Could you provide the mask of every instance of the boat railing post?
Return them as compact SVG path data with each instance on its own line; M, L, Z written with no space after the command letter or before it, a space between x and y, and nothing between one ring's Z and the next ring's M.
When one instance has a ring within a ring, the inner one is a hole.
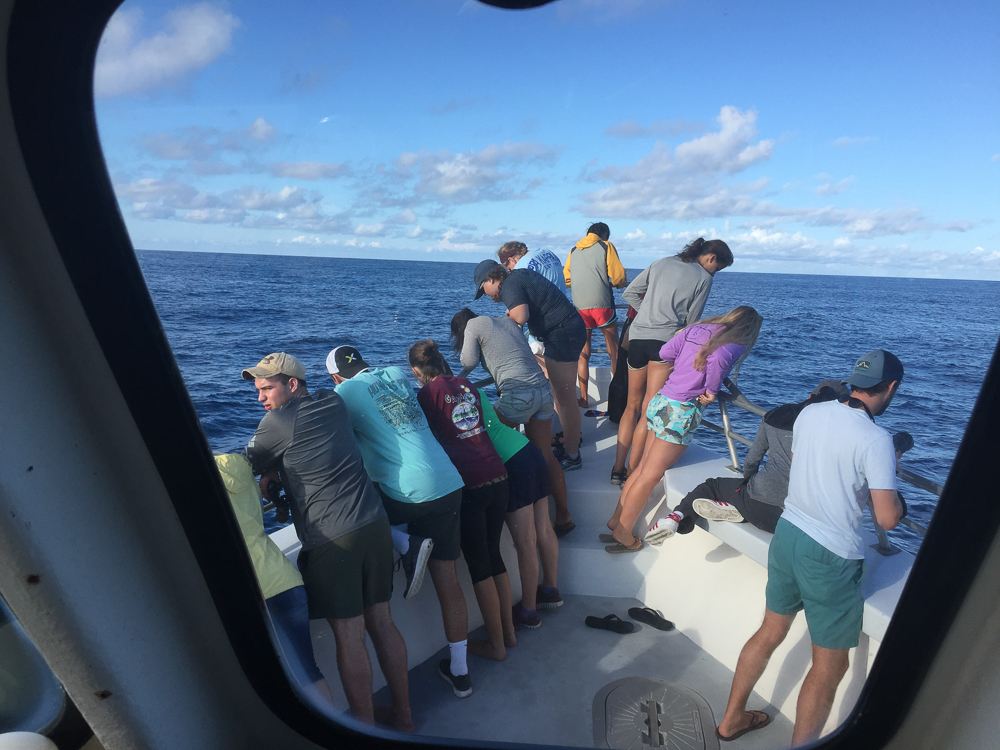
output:
M878 538L878 542L869 546L883 556L891 556L901 552L900 548L892 545L888 538L886 531L881 527L876 518L874 505L870 497L867 504L871 515L873 524Z
M718 398L717 402L719 406L723 424L724 433L727 443L732 463L730 468L738 472L741 470L738 455L733 437L733 433L728 413L727 405L726 401Z

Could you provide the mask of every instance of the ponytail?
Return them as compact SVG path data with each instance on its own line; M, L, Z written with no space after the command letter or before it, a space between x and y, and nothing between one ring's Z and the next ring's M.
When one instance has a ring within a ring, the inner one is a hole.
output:
M464 347L464 340L466 328L469 321L478 316L466 306L452 317L450 326L451 334L450 338L454 341L453 346L455 352L461 352Z
M704 255L715 254L723 269L731 265L734 259L731 251L727 244L721 240L713 240L707 241L700 237L690 243L676 256L686 263L696 262Z
M452 372L450 367L440 351L438 345L435 341L429 339L417 342L409 349L408 360L410 365L418 370L429 380L433 379L440 375L452 376Z

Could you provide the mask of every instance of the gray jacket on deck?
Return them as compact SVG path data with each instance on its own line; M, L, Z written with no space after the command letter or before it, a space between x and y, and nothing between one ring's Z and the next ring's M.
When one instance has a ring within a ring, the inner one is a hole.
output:
M668 341L681 329L699 320L712 287L713 277L697 262L686 263L675 255L656 261L638 275L623 293L624 300L639 312L632 322L629 335L632 340L642 339Z
M746 456L743 469L744 477L750 479L745 486L750 497L762 503L778 506L782 506L787 495L791 462L792 431L791 427L795 417L802 408L798 405L785 405L767 412L759 427L755 439ZM764 469L757 471L766 453L767 459ZM794 415L789 411L794 408ZM782 427L775 426L775 422Z

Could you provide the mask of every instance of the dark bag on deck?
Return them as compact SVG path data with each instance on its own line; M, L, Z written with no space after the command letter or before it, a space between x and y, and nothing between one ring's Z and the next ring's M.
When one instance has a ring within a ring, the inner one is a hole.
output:
M627 357L628 335L632 319L627 319L621 329L615 374L610 383L608 393L608 420L617 425L627 405L628 391L628 378Z

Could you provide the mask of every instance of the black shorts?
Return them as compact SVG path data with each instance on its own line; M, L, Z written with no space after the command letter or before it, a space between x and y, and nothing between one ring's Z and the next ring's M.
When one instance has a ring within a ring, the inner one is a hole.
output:
M380 495L391 525L396 526L406 525L410 534L432 539L434 543L430 557L436 560L457 560L461 555L460 511L462 500L462 490L460 489L434 500L421 503L410 503L398 501L385 494L379 486Z
M464 488L461 516L461 547L469 570L472 583L476 584L491 577L504 574L506 570L500 551L500 543L508 502L508 484L506 480L470 489Z
M347 619L363 615L364 609L389 600L392 593L394 560L389 522L385 517L373 522L313 549L300 551L298 564L306 589L310 619Z
M559 362L577 362L588 338L589 333L583 319L578 313L574 313L541 339L545 346L544 357Z
M666 364L660 357L659 351L666 343L665 341L644 339L630 339L627 357L627 365L630 370L639 370L643 369L651 362L659 364Z
M508 473L509 500L506 513L511 513L548 497L550 493L550 481L544 457L539 448L532 443L528 443L505 463Z

